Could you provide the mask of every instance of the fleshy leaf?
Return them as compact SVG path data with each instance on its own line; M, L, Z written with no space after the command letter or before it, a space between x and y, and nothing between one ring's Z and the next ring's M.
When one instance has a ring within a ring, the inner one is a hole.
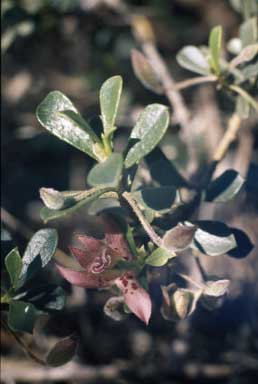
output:
M125 303L132 312L141 320L147 325L148 325L151 314L152 303L149 295L146 290L141 287L138 282L134 279L132 275L128 273L124 275L116 280L116 284L123 294Z
M22 259L20 255L17 246L16 248L12 249L5 258L5 265L9 275L10 277L11 285L15 290L22 268Z
M198 249L203 253L212 256L217 256L225 254L234 249L237 245L235 237L232 230L225 224L221 222L217 221L199 221L195 223L198 227L194 237L194 241L191 246Z
M24 302L22 301L14 301L9 304L8 320L8 324L12 330L16 331L20 331L29 333L33 334L33 328L36 320L40 313L34 306L33 304Z
M224 173L210 183L206 191L205 200L215 202L226 202L234 197L239 191L244 184L244 180L239 173L234 170L226 170Z
M19 287L22 286L25 281L29 279L37 272L48 264L55 252L57 245L58 241L58 237L56 229L50 229L42 229L35 233L28 244L22 259L22 265L23 263L21 274L17 283Z
M171 251L172 252L177 252L182 251L188 248L191 244L193 240L195 233L197 229L195 226L191 225L192 226L181 225L177 225L177 226L173 228L166 232L162 239L162 246L163 248Z
M93 149L94 145L94 141L86 130L80 126L73 120L64 114L60 113L68 110L76 114L78 114L77 110L69 99L65 95L58 91L54 91L49 93L37 108L36 115L40 123L44 127L54 135L97 160L99 159L95 154Z
M105 81L102 86L100 90L100 101L101 115L105 133L109 132L114 130L115 126L115 121L117 114L120 98L122 90L122 80L121 76L114 76Z
M220 26L216 26L211 30L209 38L209 45L211 57L211 66L215 73L218 75L220 74L220 58L222 42L222 27Z
M145 263L152 266L159 267L165 265L168 261L171 258L175 256L173 253L166 250L162 248L157 248L145 259Z
M128 168L137 163L145 156L152 151L162 138L167 130L169 122L169 116L168 109L164 105L158 104L151 104L144 109L131 133L130 139L137 141L129 150L126 157L125 162L125 167Z
M200 291L193 291L189 289L178 288L175 284L172 284L167 287L161 287L162 291L163 299L163 304L161 310L163 316L166 320L175 321L181 320L191 315L194 311L197 303L200 296Z
M190 46L190 45L185 47L180 50L176 57L177 61L182 67L187 69L191 71L202 75L206 75L210 73L210 70L209 65L207 60L200 49L195 46Z
M134 72L139 81L148 89L154 92L154 93L161 94L164 92L161 84L156 74L147 58L139 51L135 49L133 49L131 53L131 59Z
M88 185L95 186L104 185L116 188L120 181L123 165L123 156L119 153L112 153L105 162L95 165L90 171L87 178Z
M67 363L74 357L76 350L77 345L77 341L74 336L70 336L56 343L53 348L49 351L46 357L46 362L49 366L54 367L58 367L63 365Z

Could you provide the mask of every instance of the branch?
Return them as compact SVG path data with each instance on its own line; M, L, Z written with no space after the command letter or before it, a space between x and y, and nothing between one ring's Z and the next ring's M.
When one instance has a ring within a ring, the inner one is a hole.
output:
M213 161L217 163L221 161L224 157L231 143L234 141L241 126L241 118L235 113L234 113L229 120L227 128L213 156Z
M131 207L141 224L144 229L149 236L150 238L158 247L161 246L161 239L148 222L142 213L137 203L137 202L130 193L125 191L122 195L123 197Z
M180 82L175 83L175 89L178 91L192 86L204 83L211 82L216 82L217 80L217 76L213 75L209 75L211 76L201 76L193 78L188 79Z

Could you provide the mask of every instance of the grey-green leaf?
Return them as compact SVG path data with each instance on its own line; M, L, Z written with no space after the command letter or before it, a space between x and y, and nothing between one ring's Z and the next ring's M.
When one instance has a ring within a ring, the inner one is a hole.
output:
M209 65L207 60L200 49L195 46L186 46L179 51L176 57L178 63L184 68L201 75L206 75L210 73L210 70Z
M220 73L220 58L222 42L222 27L220 26L216 26L211 30L209 38L209 45L211 57L211 64L212 68L217 75L221 74Z
M92 186L106 185L112 187L117 187L120 181L122 171L123 167L123 156L119 153L112 153L105 162L97 164L92 168L88 175L87 180L88 184Z
M42 126L46 128L51 133L59 138L87 154L97 160L98 159L93 150L94 141L85 129L85 125L83 128L73 117L80 114L69 99L65 95L58 91L54 91L49 93L46 97L40 104L37 109L36 114L37 117ZM70 114L66 113L70 110Z
M165 265L171 257L174 257L175 255L167 250L166 250L162 248L157 248L145 259L145 263L152 266L159 267Z
M229 251L233 249L237 246L236 240L232 231L228 226L221 222L215 221L203 221L205 220L196 222L198 228L195 234L194 241L191 246L196 249L196 248L205 254L212 256L217 256L225 254Z
M243 23L241 24L240 29L240 37L242 44L242 46L243 48L247 46L252 44L256 44L258 40L258 21L257 17L253 17L253 18L247 20Z
M100 90L100 96L99 94L100 101L101 115L104 128L104 132L114 131L115 122L119 105L122 88L122 80L121 76L114 76L105 81L102 86Z
M152 151L163 137L168 127L169 123L169 116L168 109L166 106L159 104L151 104L144 109L131 133L130 139L137 141L129 150L126 157L125 162L125 167L128 168L137 163L145 156Z
M46 363L52 367L56 367L61 366L69 362L74 356L76 351L77 343L76 339L73 337L68 337L62 340L61 340L55 344L53 348L49 351L46 357Z
M33 304L24 302L22 301L14 301L10 303L8 315L8 324L13 331L18 331L30 333L32 334L34 325L37 318L41 312L36 309Z
M57 219L61 217L64 217L77 211L87 204L98 198L100 196L106 192L112 191L115 188L107 186L98 186L100 187L93 188L88 191L84 194L84 198L78 202L75 202L74 205L70 206L70 207L58 210L52 209L46 208L48 207L43 207L41 210L40 215L43 221L46 223L51 220Z
M219 203L228 201L232 199L240 190L244 183L244 180L239 173L234 170L227 170L221 175L217 178L211 182L206 192L205 200Z
M166 232L162 239L162 246L163 248L171 251L172 252L177 252L182 251L186 249L190 246L192 242L197 228L193 225L183 225L179 224Z
M155 72L147 58L139 51L135 49L133 49L131 53L131 59L134 72L139 81L148 89L158 94L160 94L164 93L163 87L162 86Z
M12 249L5 258L5 265L7 270L9 274L12 287L13 288L15 289L22 269L22 259L20 255L17 247L13 249Z
M47 265L51 259L55 252L57 246L58 240L57 230L48 228L46 229L42 229L35 233L28 244L22 259L22 265L23 263L21 274L18 283L19 287L28 279L32 277L36 272Z

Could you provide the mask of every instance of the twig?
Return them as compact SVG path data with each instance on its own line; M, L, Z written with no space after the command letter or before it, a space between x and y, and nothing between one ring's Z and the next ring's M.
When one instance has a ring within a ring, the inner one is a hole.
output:
M192 86L200 84L209 82L213 82L217 81L217 76L213 75L209 75L211 76L203 76L192 78L179 82L175 83L175 89L178 91Z
M8 325L2 316L1 317L1 323L4 328L16 341L27 355L36 362L41 365L45 366L46 364L44 360L40 358L29 349L29 348L19 336L11 329L10 329Z
M219 144L215 152L213 157L213 161L217 163L222 160L226 153L230 145L235 139L238 132L241 126L241 118L235 113L234 113L229 120L228 125L226 131Z
M140 209L136 201L130 193L125 191L122 195L123 197L131 207L141 224L144 229L149 236L152 241L158 246L162 246L161 245L162 240L161 239L148 222L145 218Z

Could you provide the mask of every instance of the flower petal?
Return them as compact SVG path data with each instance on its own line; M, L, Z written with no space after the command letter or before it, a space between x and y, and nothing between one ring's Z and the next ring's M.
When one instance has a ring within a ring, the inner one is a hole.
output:
M125 273L122 277L118 278L115 282L118 288L123 292L124 298L126 304L133 313L147 325L148 325L151 314L152 303L149 295L147 291L141 287L137 281L130 273Z
M87 268L92 261L91 253L90 255L88 252L77 247L70 246L69 249L71 253L79 264L84 268Z
M101 240L99 240L93 237L85 235L76 234L75 236L77 240L81 242L81 244L83 244L88 251L93 252L97 251L103 244L102 244Z
M97 288L107 286L108 284L107 280L103 278L100 274L94 274L84 271L78 271L66 268L56 264L56 266L59 272L62 276L62 277L73 285L86 288Z

